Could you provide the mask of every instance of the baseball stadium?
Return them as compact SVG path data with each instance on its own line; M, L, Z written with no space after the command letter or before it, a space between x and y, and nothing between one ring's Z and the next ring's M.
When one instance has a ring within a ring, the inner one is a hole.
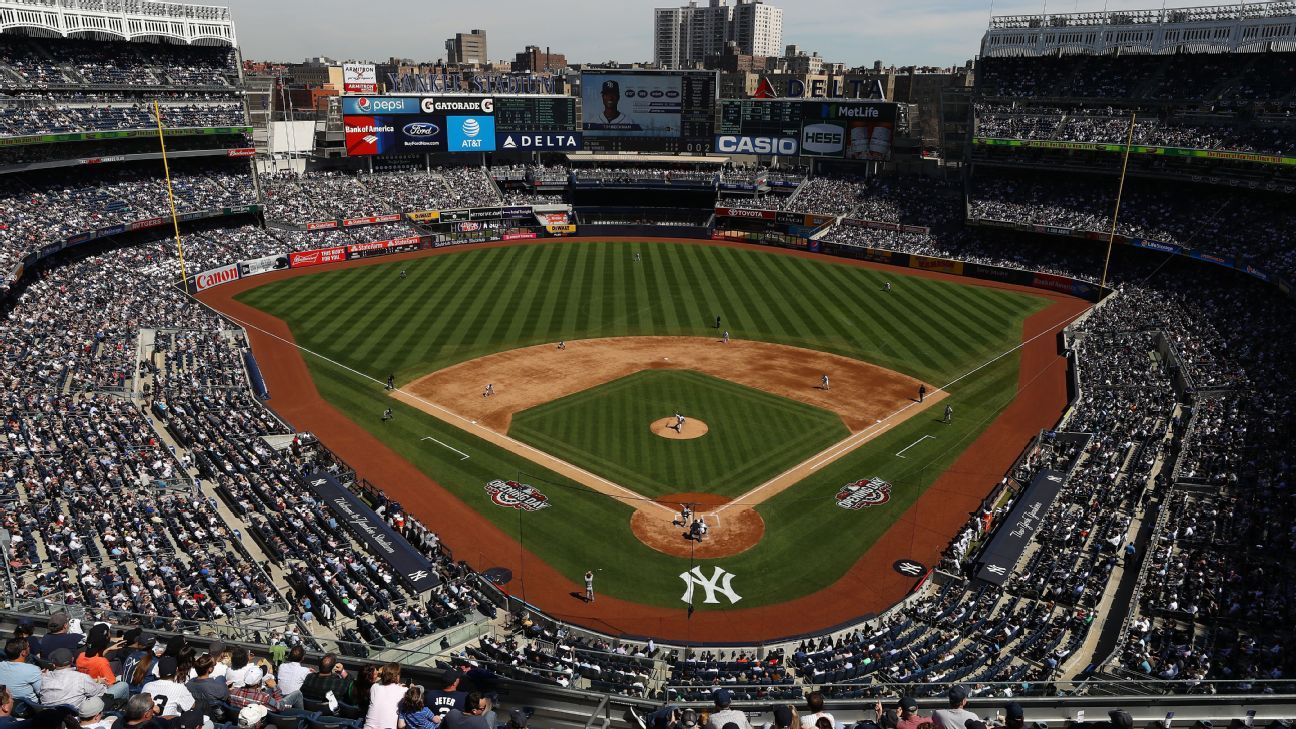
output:
M661 54L662 40L700 17L783 17L762 0L656 9L654 64L576 64L531 45L509 69L463 56L485 31L458 34L439 63L259 61L240 43L231 8L138 0L0 0L0 258L5 419L0 544L6 563L0 722L103 729L731 728L890 729L1288 727L1296 718L1296 660L1285 655L1296 624L1296 506L1290 489L1296 209L1296 8L1293 2L990 16L966 68L850 67L797 53L767 58L734 47L695 62Z

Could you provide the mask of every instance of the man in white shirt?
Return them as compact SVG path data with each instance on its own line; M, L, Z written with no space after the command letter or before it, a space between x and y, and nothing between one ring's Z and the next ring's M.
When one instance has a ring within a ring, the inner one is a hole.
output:
M300 691L303 684L312 671L301 663L305 656L305 649L300 645L296 645L289 652L287 661L280 665L277 674L278 687L284 696Z
M820 717L825 717L835 725L834 717L829 713L824 710L824 697L822 692L815 691L808 694L806 698L807 704L807 713L801 717L801 725L802 729L815 729L817 722Z
M721 688L714 692L713 697L716 710L712 712L707 723L707 729L723 729L728 724L734 724L740 729L752 729L744 712L730 708L732 700L732 695L728 689Z
M174 717L193 708L195 700L192 694L183 684L175 681L178 667L176 659L171 656L162 656L158 661L158 678L145 684L141 689L141 693L147 693L153 696L156 701L164 699L159 715L165 717Z

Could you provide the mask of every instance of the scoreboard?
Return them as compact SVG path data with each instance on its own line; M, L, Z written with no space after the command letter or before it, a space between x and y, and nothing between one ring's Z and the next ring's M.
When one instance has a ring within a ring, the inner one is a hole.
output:
M721 101L715 151L724 154L741 154L820 157L862 161L889 160L897 117L896 103L862 100L822 99L727 99Z
M576 102L575 97L509 96L495 97L495 117L497 130L507 132L551 132L572 131L576 129Z
M597 152L643 151L669 153L706 153L712 151L715 132L715 113L718 89L717 71L672 71L610 70L585 72L581 74L582 126L585 148Z

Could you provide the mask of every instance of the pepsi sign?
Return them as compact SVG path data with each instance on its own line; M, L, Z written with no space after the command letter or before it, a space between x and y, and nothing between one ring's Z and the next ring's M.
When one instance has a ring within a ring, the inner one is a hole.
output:
M410 97L380 97L363 96L359 97L346 97L342 99L344 115L410 114L416 114L420 111L418 99Z
M798 139L785 137L721 135L716 137L716 150L721 153L788 156L796 156L799 151Z

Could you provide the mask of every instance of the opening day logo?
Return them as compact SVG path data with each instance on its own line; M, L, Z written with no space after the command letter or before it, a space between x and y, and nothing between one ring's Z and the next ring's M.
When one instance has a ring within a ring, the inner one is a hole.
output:
M485 489L495 504L502 507L534 512L546 508L551 505L546 496L532 486L514 481L495 480L486 484Z
M837 492L835 499L838 506L845 509L854 510L880 505L889 501L891 496L891 485L879 478L875 477L866 481L862 480L845 485Z

